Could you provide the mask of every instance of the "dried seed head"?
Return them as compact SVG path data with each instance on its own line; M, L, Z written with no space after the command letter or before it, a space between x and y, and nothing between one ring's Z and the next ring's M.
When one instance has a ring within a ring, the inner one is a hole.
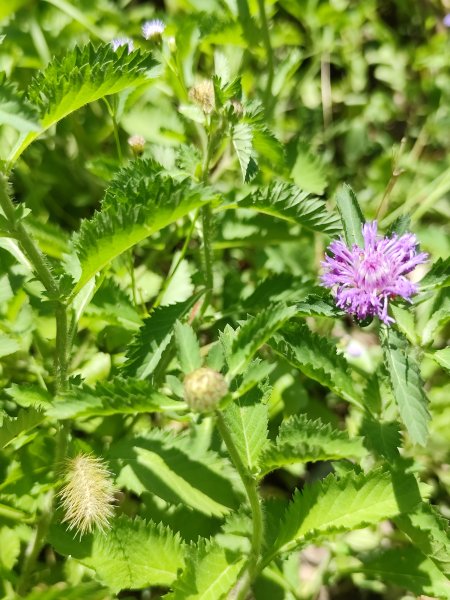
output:
M228 392L228 385L224 378L219 372L207 367L202 367L187 375L184 380L184 393L185 399L190 408L195 412L204 412L214 410L217 406L219 402Z
M91 455L81 454L67 462L64 486L59 493L65 514L63 522L69 522L69 529L76 529L80 535L91 532L96 526L103 531L109 527L109 522L113 514L114 488L110 473L102 460Z
M145 140L143 136L139 135L134 135L128 138L128 144L132 151L135 156L139 156L143 153L145 146Z
M213 82L210 80L204 80L191 88L189 92L189 96L191 100L200 106L204 113L209 114L214 110L215 106L215 98Z

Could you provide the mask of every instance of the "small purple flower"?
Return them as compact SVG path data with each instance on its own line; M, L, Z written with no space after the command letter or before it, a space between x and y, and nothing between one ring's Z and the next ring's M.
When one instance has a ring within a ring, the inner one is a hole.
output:
M394 234L390 237L377 237L377 222L363 224L362 231L364 242L364 249L355 244L350 250L341 238L332 242L328 249L334 256L327 255L322 264L324 272L321 278L323 285L334 290L337 306L361 320L376 315L387 325L395 321L388 314L388 301L397 296L409 301L412 295L418 291L418 286L410 281L405 275L413 271L416 266L427 261L428 255L424 253L417 253L417 240L415 234L407 233L401 236Z
M445 15L442 22L444 26L450 28L450 13L449 13Z
M132 39L127 37L118 37L120 38L116 38L111 41L111 45L114 51L117 51L119 47L124 46L128 46L128 53L131 53L134 49L134 43Z
M160 38L165 30L166 26L164 22L158 19L147 21L142 25L142 31L143 37L147 40L154 38Z

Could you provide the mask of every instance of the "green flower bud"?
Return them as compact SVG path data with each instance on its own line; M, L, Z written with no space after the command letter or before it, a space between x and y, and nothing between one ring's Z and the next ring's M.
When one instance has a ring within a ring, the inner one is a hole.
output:
M143 153L145 146L145 140L143 136L137 134L132 136L128 138L128 144L132 151L135 156L139 156Z
M207 367L202 367L187 375L184 380L184 392L185 400L193 412L205 412L214 410L218 405L220 401L228 392L228 385L224 378L219 372Z

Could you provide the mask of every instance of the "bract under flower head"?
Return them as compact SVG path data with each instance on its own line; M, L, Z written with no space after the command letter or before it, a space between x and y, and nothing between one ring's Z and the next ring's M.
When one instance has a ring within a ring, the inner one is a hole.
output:
M142 28L142 32L143 36L146 40L153 38L162 36L166 26L164 22L158 19L147 21L143 24Z
M114 51L116 51L119 47L124 46L128 46L128 53L131 53L134 49L134 43L132 39L131 38L123 37L118 37L120 38L116 38L111 41L111 45Z
M401 236L394 234L390 237L377 236L377 222L363 224L362 230L364 241L364 249L355 244L350 250L342 239L333 241L329 247L330 253L322 263L324 272L321 278L323 285L334 290L337 306L361 320L371 316L378 316L387 326L395 320L388 315L388 304L390 299L397 297L410 301L411 296L418 291L418 287L405 276L418 265L427 261L428 254L416 252L418 243L415 234L407 233Z

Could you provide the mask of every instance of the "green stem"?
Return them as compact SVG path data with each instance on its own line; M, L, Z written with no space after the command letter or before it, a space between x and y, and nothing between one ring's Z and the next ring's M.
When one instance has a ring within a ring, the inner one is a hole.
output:
M122 163L123 161L123 157L121 148L119 135L118 124L116 119L116 115L115 111L109 102L107 98L103 98L109 114L111 116L113 127L113 131L116 147L119 162Z
M204 266L205 276L206 292L203 304L201 310L201 316L203 316L211 300L213 289L213 260L212 237L212 229L213 223L211 207L206 205L201 208ZM212 155L213 142L209 134L206 146L202 168L202 183L206 184L209 177L209 168Z
M265 7L265 0L258 0L258 5L260 17L263 42L266 50L267 68L268 75L267 78L265 94L265 102L267 111L270 115L272 108L273 101L272 94L272 88L274 76L274 66L273 53L268 26L268 22Z
M258 571L259 563L261 556L263 538L264 526L262 511L256 480L249 472L242 461L231 434L227 426L224 418L221 412L217 411L216 415L217 419L217 425L221 436L226 446L232 461L242 481L246 491L250 505L252 513L253 532L251 542L251 551L248 559L246 571L238 583L235 592L235 596L236 600L244 600Z

